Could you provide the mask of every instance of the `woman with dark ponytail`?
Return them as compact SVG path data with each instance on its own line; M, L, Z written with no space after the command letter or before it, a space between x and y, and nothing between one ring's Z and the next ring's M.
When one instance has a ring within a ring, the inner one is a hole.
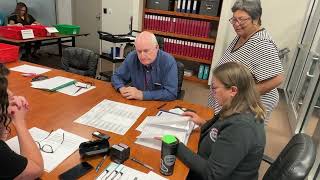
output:
M29 105L27 101L24 97L20 96L13 96L11 92L8 89L8 83L7 76L9 72L7 68L2 64L0 64L0 132L0 179L34 179L40 177L43 171L43 160L40 152L37 145L32 138L27 127L25 119L26 114L29 109ZM5 141L11 130L9 126L14 127L16 131L19 143L20 149L20 155L11 150Z

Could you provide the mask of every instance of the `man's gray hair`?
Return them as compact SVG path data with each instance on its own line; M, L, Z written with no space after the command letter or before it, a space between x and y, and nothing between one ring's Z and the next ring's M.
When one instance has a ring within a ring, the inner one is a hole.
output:
M151 40L154 45L158 46L158 42L156 37L153 33L151 36Z
M259 23L262 14L262 10L260 0L236 0L234 4L231 9L233 13L234 12L238 10L242 10L248 13L252 20L259 20Z
M135 38L135 44L139 38L143 38L141 37L139 36L143 34L145 35L148 35L153 45L154 44L156 46L158 46L158 42L156 37L153 33L146 31L143 32L137 36L136 40Z

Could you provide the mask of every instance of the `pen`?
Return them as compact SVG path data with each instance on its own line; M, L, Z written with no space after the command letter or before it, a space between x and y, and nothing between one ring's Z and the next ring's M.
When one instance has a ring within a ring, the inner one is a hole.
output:
M77 91L74 92L74 94L78 93L82 88L83 87L79 87L77 90Z
M113 180L121 171L124 167L125 166L121 164L110 174L111 175L107 177L106 180Z
M97 173L105 160L107 156L106 154L105 157L104 155L102 159L96 167L96 171Z
M131 160L147 168L151 170L152 170L154 169L150 166L132 157Z
M156 109L160 109L164 107L167 103L165 103L161 105Z

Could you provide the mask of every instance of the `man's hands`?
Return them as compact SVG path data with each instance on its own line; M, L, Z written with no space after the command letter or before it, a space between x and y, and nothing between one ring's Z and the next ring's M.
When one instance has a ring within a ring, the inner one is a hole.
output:
M122 87L120 88L119 89L119 90L122 96L128 99L132 99L143 100L143 92L134 87Z

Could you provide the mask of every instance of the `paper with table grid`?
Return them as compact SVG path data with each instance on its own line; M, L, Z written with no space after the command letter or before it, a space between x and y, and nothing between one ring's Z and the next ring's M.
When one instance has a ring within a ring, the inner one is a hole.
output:
M136 121L143 112L144 112L145 108L126 104L108 100L104 100L98 104L89 111L76 120L74 122L103 130L108 131L122 135L124 135Z
M31 135L34 140L40 142L41 145L48 144L51 146L54 151L54 153L46 153L42 151L41 152L43 158L44 164L44 168L46 172L50 172L62 162L78 149L79 145L83 142L88 141L88 139L83 138L75 134L65 131L61 129L54 131L49 135L49 132L40 129L35 127L31 128L29 131ZM18 140L17 135L6 142L10 148L18 154L20 154L20 149ZM62 139L63 135L64 137L62 141Z

